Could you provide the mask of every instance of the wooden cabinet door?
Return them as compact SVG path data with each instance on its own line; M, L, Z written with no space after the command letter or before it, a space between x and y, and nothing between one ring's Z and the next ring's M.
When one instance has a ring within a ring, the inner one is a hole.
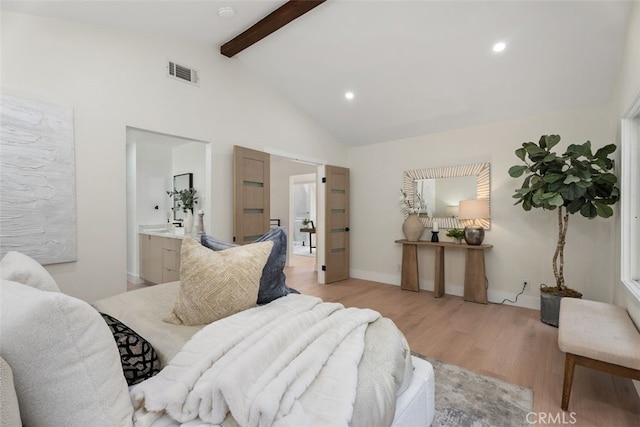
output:
M173 238L165 238L162 255L163 256L162 263L162 283L177 281L180 277L180 256L181 240Z
M349 259L350 253L349 230L349 169L326 165L325 170L325 228L324 233L325 249L325 283L330 283L349 278Z
M164 238L156 236L141 234L140 237L140 277L147 282L156 283L162 283L162 269Z
M252 242L269 230L270 210L270 154L238 146L234 146L234 243L239 244L246 244Z

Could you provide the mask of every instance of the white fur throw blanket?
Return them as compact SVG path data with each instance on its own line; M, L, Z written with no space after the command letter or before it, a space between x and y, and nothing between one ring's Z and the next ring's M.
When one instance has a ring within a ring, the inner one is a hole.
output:
M353 414L358 378L358 366L365 346L364 338L367 325L381 317L378 313L369 309L346 308L336 303L325 303L314 297L302 295L289 295L260 307L253 308L210 324L193 336L158 375L131 388L131 395L135 410L135 426L146 427L165 412L181 424L197 419L213 425L221 424L229 412L240 426L304 426L319 425L348 426Z

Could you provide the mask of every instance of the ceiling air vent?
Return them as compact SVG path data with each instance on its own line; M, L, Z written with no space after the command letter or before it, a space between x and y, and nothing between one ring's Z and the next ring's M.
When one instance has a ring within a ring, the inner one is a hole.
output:
M198 71L192 68L183 65L177 64L175 61L169 60L167 62L167 76L169 77L198 86L199 82Z

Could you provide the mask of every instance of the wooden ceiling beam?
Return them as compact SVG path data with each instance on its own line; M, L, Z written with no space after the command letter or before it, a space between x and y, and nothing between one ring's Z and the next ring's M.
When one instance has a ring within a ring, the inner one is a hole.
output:
M261 20L237 36L222 45L219 50L221 54L230 58L276 31L316 7L325 2L327 0L290 0L284 4Z

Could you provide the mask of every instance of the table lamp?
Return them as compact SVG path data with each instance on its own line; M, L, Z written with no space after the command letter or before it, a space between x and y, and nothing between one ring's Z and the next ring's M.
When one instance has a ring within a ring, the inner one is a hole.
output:
M482 219L486 219L490 218L489 209L489 204L487 199L479 199L475 200L464 200L460 201L459 205L458 220L471 220L471 223L465 226L464 233L464 237L467 244L472 245L480 245L483 241L485 232L481 225L475 220Z

